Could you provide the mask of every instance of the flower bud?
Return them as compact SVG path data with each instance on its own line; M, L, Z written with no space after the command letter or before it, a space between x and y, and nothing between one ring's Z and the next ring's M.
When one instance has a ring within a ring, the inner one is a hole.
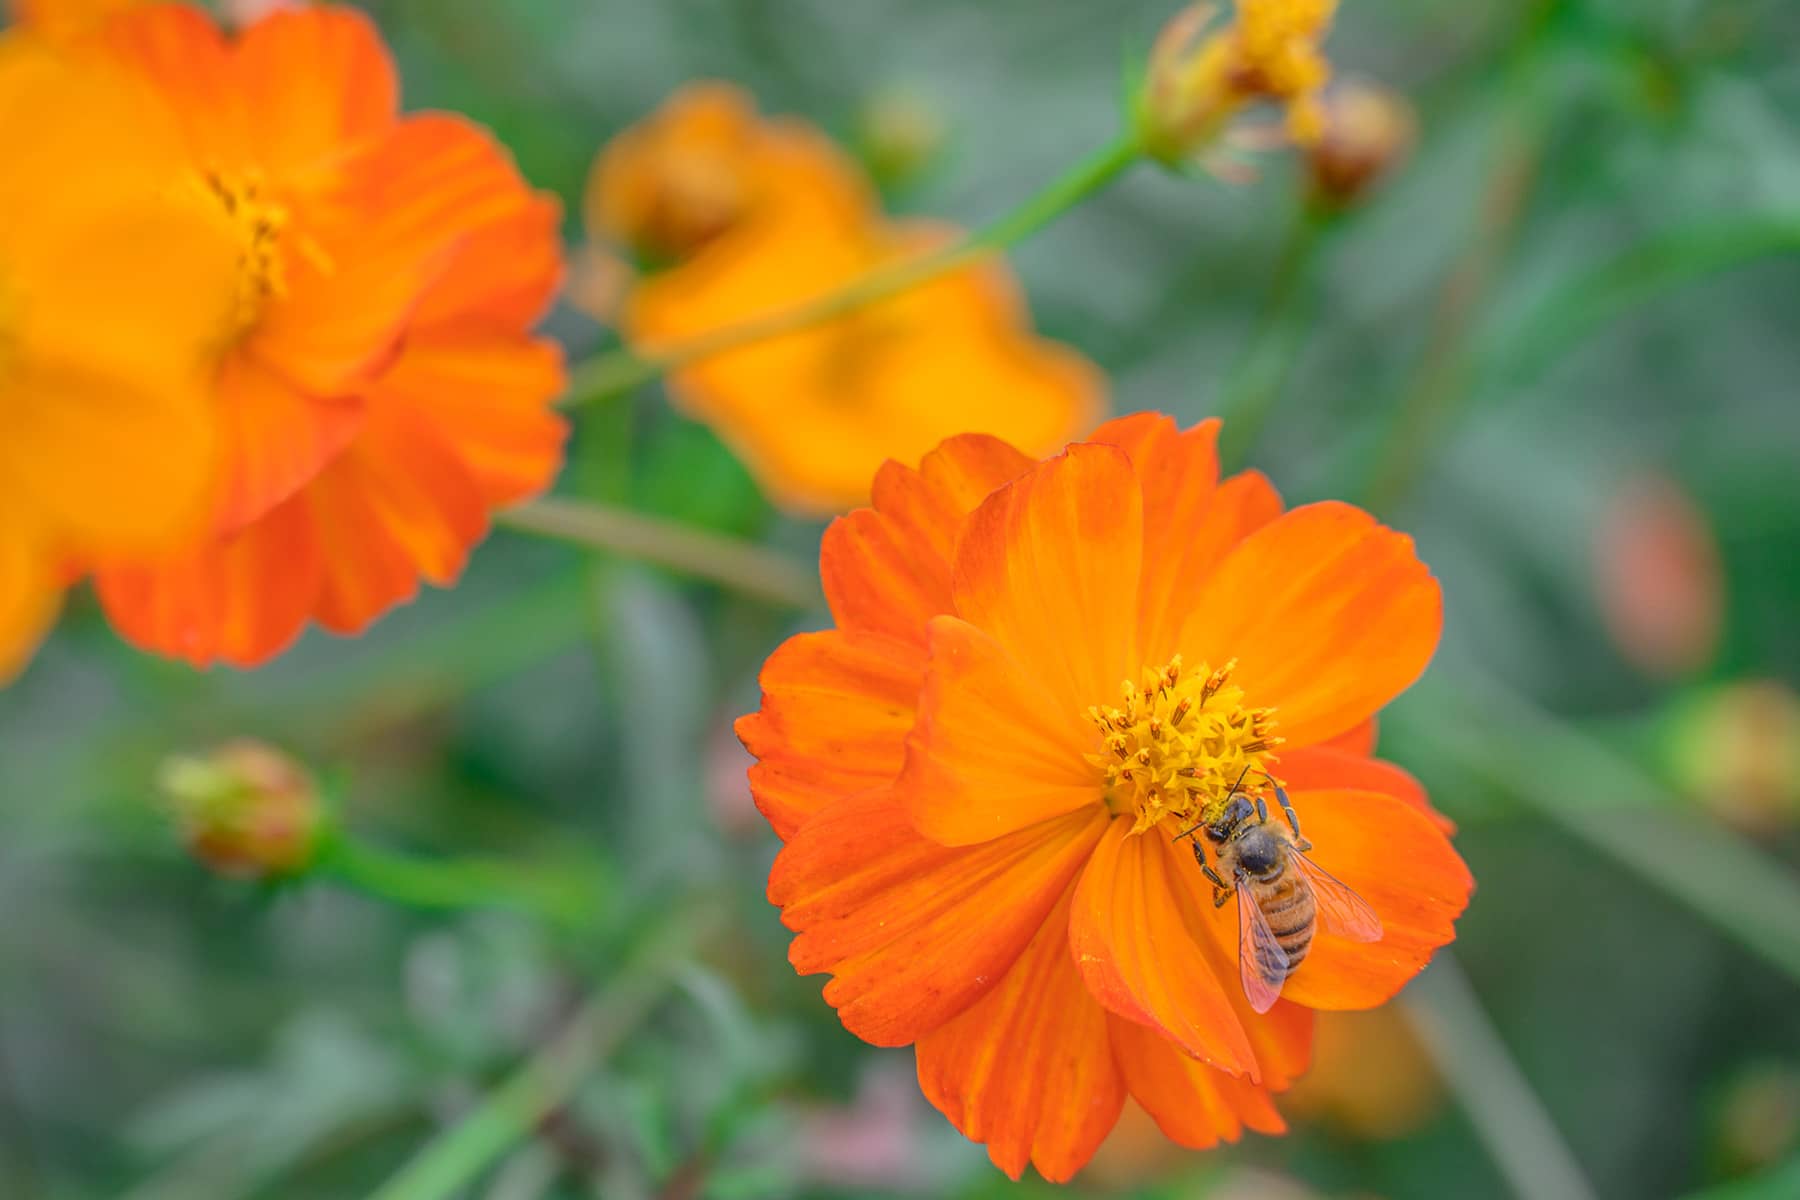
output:
M1800 697L1784 684L1773 680L1746 680L1709 689L1682 706L1671 723L1667 744L1672 774L1683 792L1694 797L1720 820L1748 834L1767 837L1800 823Z
M1311 202L1317 207L1335 212L1352 207L1409 155L1416 137L1417 122L1410 104L1394 91L1374 85L1350 83L1329 93L1323 102L1323 124L1320 139L1307 149L1307 173Z
M941 114L919 95L901 90L889 90L877 94L864 105L858 116L857 141L869 169L879 184L886 188L901 187L915 180L931 163L944 143L945 128Z
M1674 678L1703 668L1715 657L1724 617L1725 597L1721 554L1711 523L1689 494L1671 478L1654 472L1629 479L1609 501L1596 530L1594 555L1595 585L1604 627L1621 653L1644 672L1659 678Z
M1288 136L1299 145L1311 145L1322 135L1324 119L1318 96L1330 77L1330 65L1318 48L1335 11L1336 0L1237 0L1234 21L1209 30L1217 7L1201 3L1179 13L1157 38L1136 108L1139 139L1148 155L1174 165L1206 153L1243 108L1263 100L1286 107Z
M228 743L203 756L174 756L164 762L157 780L191 854L215 870L234 877L267 878L300 874L310 865L320 842L322 809L317 788L306 771L286 755L262 743L244 740Z

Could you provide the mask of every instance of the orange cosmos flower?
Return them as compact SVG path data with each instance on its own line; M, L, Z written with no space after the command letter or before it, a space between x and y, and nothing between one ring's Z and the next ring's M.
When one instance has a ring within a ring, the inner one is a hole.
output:
M153 549L189 533L205 519L204 501L215 463L216 421L206 390L204 353L225 326L231 303L235 248L224 222L179 187L179 141L115 72L65 61L10 34L0 40L0 236L0 496L0 683L10 678L51 622L62 591L65 559L88 554Z
M670 387L680 405L718 431L778 503L801 512L829 514L867 500L870 477L890 455L914 460L952 431L967 429L1000 435L1039 453L1090 426L1103 410L1103 379L1084 358L1030 334L1023 300L1003 263L992 261L954 272L817 326L710 357L672 375ZM780 311L829 294L883 266L926 253L957 236L947 227L917 223L841 227L781 223L707 253L642 285L629 300L625 326L635 345L649 352L721 327Z
M1440 590L1407 539L1346 504L1321 503L1288 511L1256 472L1216 482L1215 421L1183 433L1165 416L1123 417L1043 463L990 436L955 436L910 469L890 461L875 478L872 506L835 521L825 537L820 568L837 628L793 637L764 666L762 710L739 721L758 805L785 841L768 889L796 936L789 958L802 973L831 972L825 995L850 1031L878 1045L916 1044L920 1083L932 1102L1015 1178L1030 1163L1051 1180L1071 1177L1108 1133L1129 1093L1176 1140L1193 1148L1284 1126L1270 1099L1307 1065L1314 1009L1371 1008L1397 992L1452 935L1473 883L1417 782L1371 755L1374 713L1422 672L1440 635ZM1246 794L1273 797L1275 779L1286 785L1314 863L1357 893L1379 920L1379 941L1352 941L1328 918L1266 1012L1250 1002L1240 964L1240 901L1222 906L1180 834Z
M242 238L236 330L219 370L217 399L228 427L228 471L213 535L171 559L102 565L100 597L119 631L139 645L195 662L258 663L283 649L311 619L337 632L353 633L416 591L419 579L448 584L486 528L488 512L546 487L560 460L562 424L547 408L564 384L559 351L528 333L560 279L556 205L524 184L506 152L481 129L445 113L399 117L392 64L372 25L350 10L322 7L276 13L229 43L197 9L169 5L127 15L106 30L110 51L148 78L187 131L191 177L238 226Z

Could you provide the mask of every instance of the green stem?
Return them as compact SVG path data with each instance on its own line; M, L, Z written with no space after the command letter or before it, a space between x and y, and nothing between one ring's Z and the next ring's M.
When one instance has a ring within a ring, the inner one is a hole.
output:
M674 522L604 505L545 499L506 512L497 519L505 527L651 563L787 607L810 610L822 602L815 573L784 556L743 541Z
M1800 216L1740 217L1686 226L1654 234L1557 289L1509 334L1498 337L1482 357L1481 376L1490 383L1504 379L1508 394L1517 394L1539 378L1560 356L1602 326L1660 296L1699 279L1769 257L1800 254Z
M327 839L312 870L313 877L331 879L368 895L406 907L427 910L505 908L528 913L567 931L592 929L602 910L599 884L577 875L548 872L540 865L527 869L508 862L476 859L434 859L401 854L365 843L340 830Z
M1456 1094L1483 1144L1517 1195L1538 1200L1593 1200L1595 1194L1565 1141L1482 1007L1473 987L1452 954L1443 950L1407 992L1404 1004L1451 1090Z
M458 1123L429 1143L369 1200L439 1200L458 1193L568 1100L582 1083L652 1011L671 987L678 968L711 936L719 923L719 913L710 908L672 915L603 989L587 1002L550 1041Z
M1279 255L1270 288L1244 352L1223 385L1217 409L1223 421L1219 437L1219 455L1222 466L1241 465L1278 402L1295 361L1303 333L1304 322L1296 319L1300 301L1328 232L1335 226L1335 214L1306 204L1295 219Z
M570 403L584 403L628 392L680 367L739 347L813 326L898 293L999 250L1013 246L1112 183L1143 157L1137 137L1125 136L1097 152L1005 217L960 241L921 256L875 270L839 290L792 307L703 333L683 342L638 354L625 349L594 358L576 369L570 382Z

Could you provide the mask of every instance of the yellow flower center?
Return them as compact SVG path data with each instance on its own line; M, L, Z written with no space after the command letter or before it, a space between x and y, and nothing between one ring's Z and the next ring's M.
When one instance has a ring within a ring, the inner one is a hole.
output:
M203 189L220 207L233 228L240 246L237 292L231 331L238 335L255 325L268 301L286 294L285 265L282 256L283 236L290 222L289 210L268 196L260 179L253 174L232 176L213 169L203 176Z
M1229 682L1235 659L1214 671L1204 664L1196 671L1186 671L1178 654L1163 669L1146 669L1141 682L1124 681L1120 705L1090 707L1087 714L1101 732L1102 749L1088 759L1104 772L1108 809L1115 813L1135 813L1134 833L1140 833L1172 817L1185 826L1217 818L1235 786L1252 795L1269 782L1268 769L1274 749L1284 740L1272 733L1275 709L1247 707L1243 689Z

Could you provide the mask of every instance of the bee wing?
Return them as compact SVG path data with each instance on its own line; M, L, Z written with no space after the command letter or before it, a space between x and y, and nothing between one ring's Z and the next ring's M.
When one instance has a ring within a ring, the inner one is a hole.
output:
M1376 912L1350 888L1298 851L1291 853L1292 860L1300 866L1313 890L1319 923L1325 931L1356 942L1369 943L1379 941L1383 935L1383 927Z
M1253 1010L1259 1013L1267 1012L1277 1000L1288 971L1289 959L1277 940L1260 907L1248 892L1244 875L1239 871L1234 890L1239 921L1239 943L1240 972L1243 988Z

